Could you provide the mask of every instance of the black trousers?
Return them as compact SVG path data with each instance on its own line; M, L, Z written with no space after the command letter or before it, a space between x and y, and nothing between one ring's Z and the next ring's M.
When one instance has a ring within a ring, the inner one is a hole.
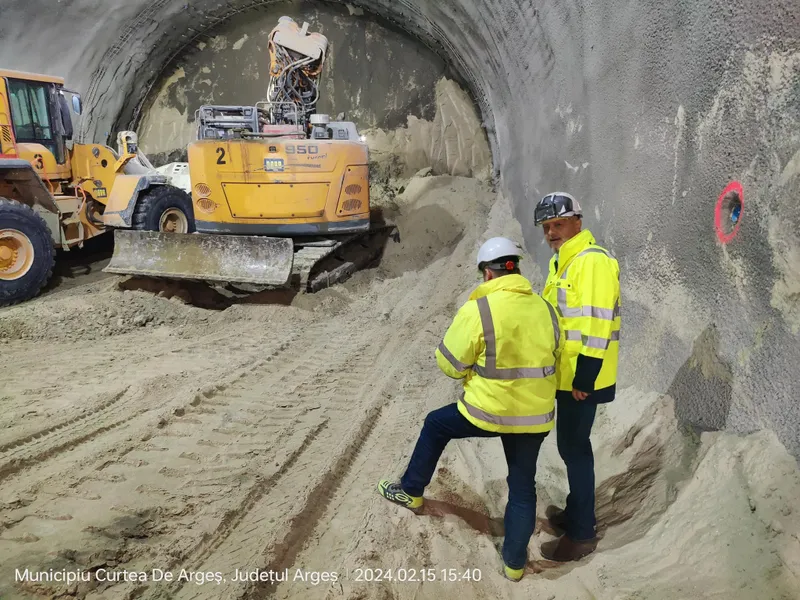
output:
M575 541L584 541L594 538L596 533L595 498L595 478L593 452L590 436L596 413L597 403L588 399L581 401L575 400L570 392L558 391L556 397L557 403L556 422L557 444L559 453L566 466L569 486L565 512L566 520L565 530L568 537Z
M422 496L433 476L438 462L446 446L451 440L475 437L501 437L508 469L507 483L509 488L507 504L504 517L505 534L502 552L503 559L508 566L515 569L523 568L527 560L527 547L534 531L536 512L536 496L535 481L539 451L542 443L549 433L531 433L503 434L486 431L475 426L459 412L457 404L453 403L428 413L406 471L401 479L401 488L411 496Z

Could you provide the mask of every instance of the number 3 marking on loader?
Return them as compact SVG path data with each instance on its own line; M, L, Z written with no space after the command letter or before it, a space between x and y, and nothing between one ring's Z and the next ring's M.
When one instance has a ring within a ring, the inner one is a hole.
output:
M36 161L36 165L35 163L36 168L41 170L44 169L43 158L44 157L40 154L36 154L35 153L34 158Z
M217 147L216 152L220 155L216 163L222 165L227 164L225 160L224 161L225 153L225 149L222 147Z

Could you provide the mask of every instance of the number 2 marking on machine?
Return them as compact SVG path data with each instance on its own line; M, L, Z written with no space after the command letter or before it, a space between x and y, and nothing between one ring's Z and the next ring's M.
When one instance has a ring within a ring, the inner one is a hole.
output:
M217 154L219 154L219 158L217 159L216 164L218 164L222 165L227 164L225 160L224 161L225 153L225 149L222 147L218 147L216 150Z

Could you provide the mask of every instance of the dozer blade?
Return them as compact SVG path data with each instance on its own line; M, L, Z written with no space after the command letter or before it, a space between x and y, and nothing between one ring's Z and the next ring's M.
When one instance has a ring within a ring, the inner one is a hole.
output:
M114 250L110 263L103 271L110 273L205 281L246 283L270 286L285 286L290 279L294 257L294 248L292 239L256 236L169 233L118 229L114 231Z

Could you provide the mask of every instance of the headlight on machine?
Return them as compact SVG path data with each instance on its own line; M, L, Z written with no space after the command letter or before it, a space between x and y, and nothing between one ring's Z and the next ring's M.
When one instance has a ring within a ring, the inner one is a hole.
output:
M337 209L337 216L343 216L367 213L369 212L369 199L368 166L364 165L348 167L345 173Z
M196 195L195 205L200 212L207 213L213 213L218 205L208 197L211 195L211 189L206 183L199 183L194 186L195 197Z

